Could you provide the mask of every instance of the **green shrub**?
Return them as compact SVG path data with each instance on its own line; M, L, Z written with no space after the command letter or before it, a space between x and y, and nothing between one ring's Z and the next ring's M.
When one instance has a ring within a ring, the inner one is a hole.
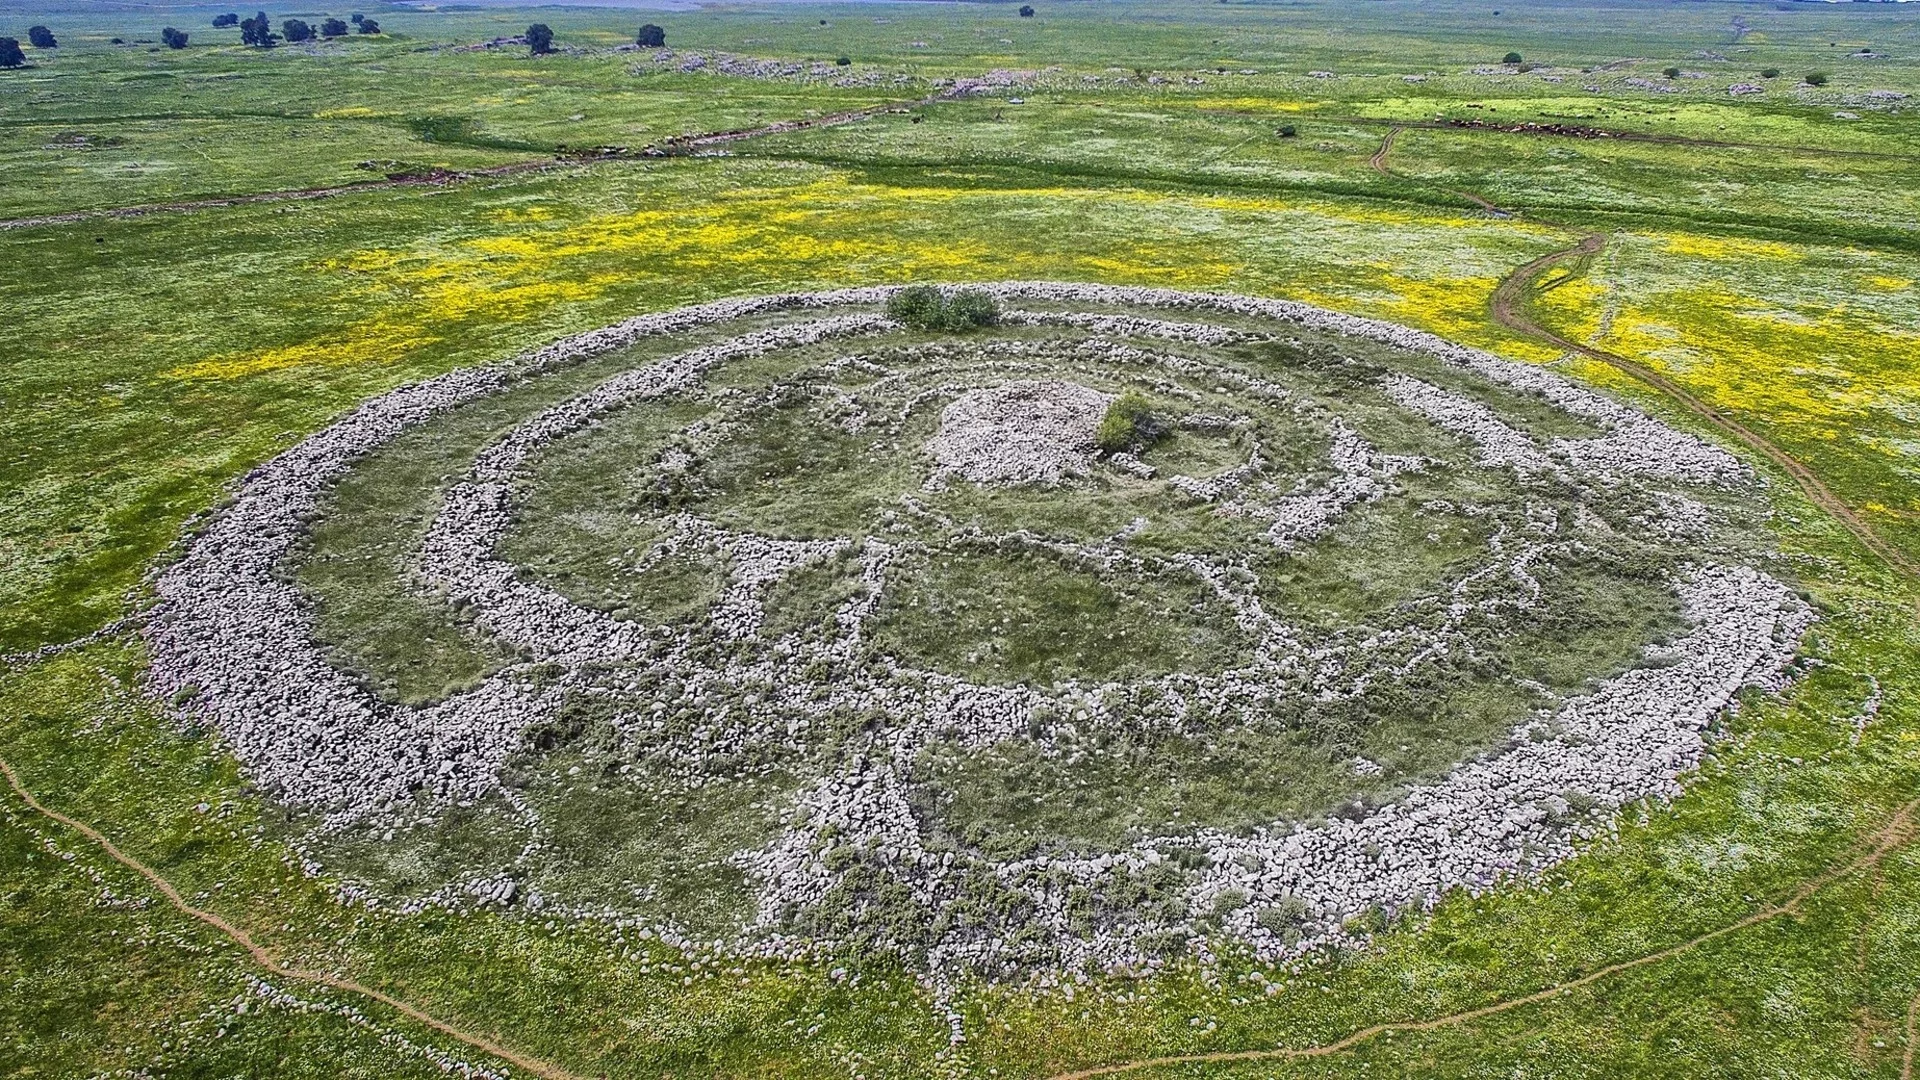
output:
M931 286L912 286L895 293L888 301L887 310L890 317L915 329L933 329L939 321L944 304L944 300L939 290Z
M1663 69L1663 75L1669 79L1677 79L1681 73L1681 69L1676 66L1670 66Z
M1505 55L1502 62L1505 64L1514 65L1520 64L1523 59L1521 54L1516 51L1511 51Z
M1776 68L1767 68L1760 71L1760 76L1764 79L1771 79L1776 78L1781 74L1780 69Z
M894 294L887 303L888 315L911 328L919 330L956 332L993 325L998 321L998 304L990 294L980 290L960 290L948 296L936 287L923 285L906 288Z
M980 290L961 290L953 295L947 302L947 330L961 330L995 325L998 321L999 315L998 304L990 294Z
M1815 71L1807 74L1804 80L1807 85L1817 87L1824 87L1829 81L1829 75L1825 72Z
M1166 434L1166 426L1151 412L1151 402L1137 390L1127 389L1109 407L1096 433L1096 444L1101 451L1109 454L1140 449L1150 445Z

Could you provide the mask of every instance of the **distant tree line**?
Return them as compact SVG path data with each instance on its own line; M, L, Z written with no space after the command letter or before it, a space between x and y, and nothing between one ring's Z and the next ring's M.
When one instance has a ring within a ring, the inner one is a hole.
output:
M265 12L258 12L251 18L242 20L236 13L225 13L213 17L212 25L217 28L239 26L243 44L270 49L279 40L297 43L321 38L330 39L343 37L354 31L364 35L377 35L383 32L377 22L358 13L352 14L350 22L329 16L316 26L298 18L283 21L278 34L273 31L272 24Z

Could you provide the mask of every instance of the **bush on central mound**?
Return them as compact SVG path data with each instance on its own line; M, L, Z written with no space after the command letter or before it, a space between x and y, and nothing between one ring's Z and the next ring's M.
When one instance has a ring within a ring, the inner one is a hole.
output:
M887 309L889 316L914 329L926 331L945 331L954 332L995 325L999 318L998 304L990 294L979 290L960 290L949 296L934 286L914 286L902 290L889 299Z
M1151 410L1151 402L1139 391L1129 388L1110 405L1096 434L1095 441L1100 450L1109 454L1142 449L1157 441L1166 434L1166 426Z

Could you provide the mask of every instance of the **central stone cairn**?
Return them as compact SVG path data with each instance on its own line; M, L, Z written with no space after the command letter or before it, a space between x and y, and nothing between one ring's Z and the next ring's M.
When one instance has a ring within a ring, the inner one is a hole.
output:
M371 903L516 906L636 924L670 942L713 941L738 954L894 956L946 991L964 979L1144 971L1229 944L1270 962L1361 939L1385 917L1554 865L1626 803L1671 796L1705 751L1707 730L1746 686L1779 687L1812 614L1788 586L1752 566L1764 548L1757 478L1727 453L1557 376L1392 326L1272 301L1090 286L1012 283L990 288L1004 309L996 332L926 338L886 318L884 288L722 302L633 320L497 366L459 372L378 398L248 477L230 506L157 581L151 690L222 736L260 787L302 816L301 848ZM469 687L418 705L381 697L315 638L315 602L286 571L341 477L381 465L383 447L513 387L548 385L594 363L611 372L531 413L421 502L432 522L383 602L438 605L450 629L496 642L500 659ZM1122 391L1151 396L1173 435L1140 457L1096 454L1094 431ZM437 881L381 869L451 849L439 830L479 815L503 838L495 854ZM703 327L710 343L618 370L619 352ZM1578 638L1612 661L1568 670L1557 643ZM626 821L619 853L568 847ZM616 496L570 475L623 475ZM619 880L587 881L579 867L606 863Z
M940 431L928 447L941 472L930 484L944 482L946 472L977 484L1029 483L1054 484L1072 476L1085 476L1094 461L1096 430L1116 396L1075 384L1023 380L962 394L942 411Z

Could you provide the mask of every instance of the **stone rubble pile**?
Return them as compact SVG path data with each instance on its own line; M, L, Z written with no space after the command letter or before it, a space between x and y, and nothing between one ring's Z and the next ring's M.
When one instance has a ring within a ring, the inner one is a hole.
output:
M1096 453L1095 434L1115 396L1071 383L1022 380L964 394L943 410L940 430L928 447L941 472L929 484L940 482L948 474L979 484L1056 484L1069 477L1086 475Z

